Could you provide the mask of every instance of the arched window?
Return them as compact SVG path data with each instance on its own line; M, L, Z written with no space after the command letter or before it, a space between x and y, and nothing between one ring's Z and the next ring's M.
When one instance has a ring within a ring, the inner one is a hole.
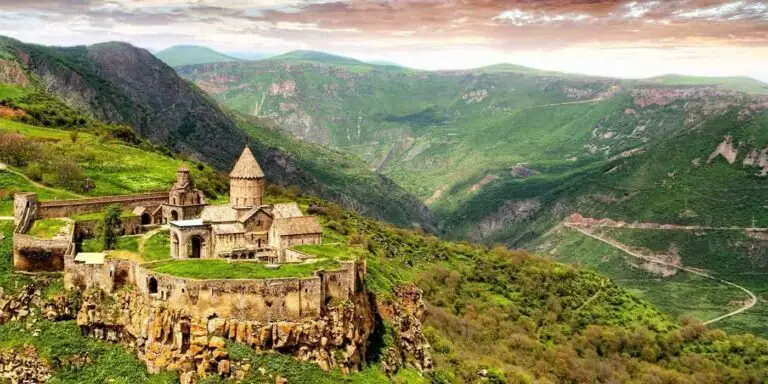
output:
M178 220L179 216L177 210L176 212L175 210L171 212L171 220L174 221Z
M148 290L150 294L157 294L158 290L158 284L157 280L153 277L150 277L149 281L148 282Z
M170 255L174 258L178 258L179 256L179 240L178 236L175 232L172 236L172 255Z

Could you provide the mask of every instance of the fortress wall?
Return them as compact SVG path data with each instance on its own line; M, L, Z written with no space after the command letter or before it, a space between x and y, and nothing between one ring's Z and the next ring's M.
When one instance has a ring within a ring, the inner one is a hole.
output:
M76 214L81 214L99 212L111 205L117 205L124 209L131 209L139 206L152 207L167 203L168 197L168 192L153 192L139 194L112 196L82 199L42 201L37 203L37 207L36 218L67 217Z
M135 269L135 282L138 290L143 294L165 302L171 308L185 309L196 316L204 317L213 316L261 321L296 320L315 317L320 314L323 303L322 283L320 277L252 280L203 280L187 279L154 272L138 265ZM150 279L157 281L157 293L150 293Z
M89 265L85 264L75 263L73 257L68 257L65 259L66 271L64 278L65 288L85 290L92 288L98 288L108 292L112 292L127 284L132 283L136 280L134 276L136 263L129 260L107 259L104 264L95 264Z
M320 272L324 286L324 295L329 299L344 301L349 300L357 289L357 280L358 270L354 261L343 261L341 270L335 271L326 271Z
M23 234L16 233L13 238L13 254L14 270L18 271L37 272L43 272L64 271L64 258L70 245L71 241L67 239L46 240Z

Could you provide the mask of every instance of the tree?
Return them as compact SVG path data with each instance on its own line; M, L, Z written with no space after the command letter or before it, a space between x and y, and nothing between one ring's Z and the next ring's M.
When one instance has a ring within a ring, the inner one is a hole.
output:
M104 249L113 249L116 244L122 228L121 213L121 209L117 206L110 206L105 209L103 221L99 224L98 228Z

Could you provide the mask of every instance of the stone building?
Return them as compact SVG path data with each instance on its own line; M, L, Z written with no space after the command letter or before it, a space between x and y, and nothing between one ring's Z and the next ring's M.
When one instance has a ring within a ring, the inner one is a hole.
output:
M286 262L285 250L293 246L307 244L321 244L322 228L317 218L313 216L304 216L296 203L264 205L264 173L250 150L246 147L230 174L230 201L229 205L204 206L198 217L182 220L170 220L170 230L171 256L176 259L201 258L251 259L271 263Z

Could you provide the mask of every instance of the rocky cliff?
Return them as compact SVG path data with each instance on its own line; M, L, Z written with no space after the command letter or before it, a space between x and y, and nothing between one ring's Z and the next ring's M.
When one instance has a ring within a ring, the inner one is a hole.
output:
M374 327L373 305L366 294L359 294L353 301L326 308L321 316L312 320L268 322L245 321L215 317L202 318L194 317L185 311L168 309L162 304L130 291L126 291L114 297L100 292L89 292L77 317L77 323L84 332L96 338L116 342L121 342L135 349L147 365L150 372L177 370L189 377L191 372L198 376L214 373L226 376L235 374L226 347L229 342L242 343L261 351L275 351L294 356L300 360L314 362L324 369L339 368L346 372L359 369L364 361L368 347L368 339Z

